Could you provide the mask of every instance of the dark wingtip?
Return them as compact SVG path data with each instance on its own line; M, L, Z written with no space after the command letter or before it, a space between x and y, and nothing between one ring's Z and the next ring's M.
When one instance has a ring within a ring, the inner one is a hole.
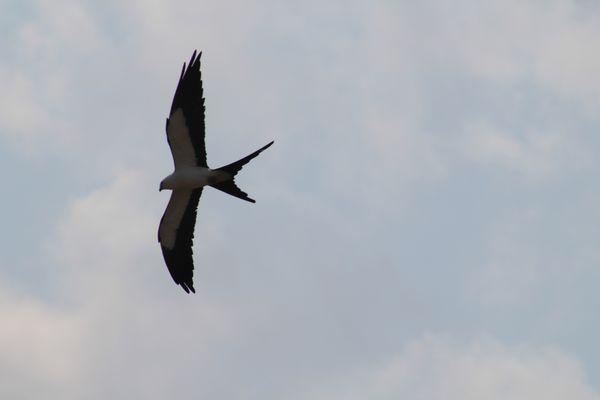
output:
M195 290L192 282L181 282L177 283L185 290L185 292L189 294L190 292L195 293Z
M186 64L184 61L180 76L180 80L182 79L186 68Z
M200 58L202 54L202 52L199 52L196 50L195 49L189 64L190 68L194 67L199 69L200 65Z
M271 141L266 145L262 147L256 151L252 154L252 158L256 157L259 154L268 148L272 145L273 145L274 141Z

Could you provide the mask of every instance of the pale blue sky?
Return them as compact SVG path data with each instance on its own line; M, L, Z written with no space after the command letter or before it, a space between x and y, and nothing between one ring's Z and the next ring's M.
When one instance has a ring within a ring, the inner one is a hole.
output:
M0 398L122 399L131 398L292 399L600 399L600 351L596 343L600 326L599 263L600 212L598 112L600 105L600 10L587 1L477 1L262 2L37 0L5 3L1 17L0 169L4 195L0 291ZM169 194L157 191L160 180L171 172L172 164L164 135L164 122L182 64L196 48L201 50L207 113L207 159L212 166L230 162L274 139L276 144L240 173L239 185L258 201L252 206L213 190L205 190L199 207L194 250L197 294L190 297L173 284L162 261L155 231Z

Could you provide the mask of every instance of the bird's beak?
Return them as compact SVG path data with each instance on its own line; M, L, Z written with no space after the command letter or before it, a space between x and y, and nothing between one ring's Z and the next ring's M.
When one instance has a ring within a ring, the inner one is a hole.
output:
M159 187L159 192L163 190L163 188L162 183Z

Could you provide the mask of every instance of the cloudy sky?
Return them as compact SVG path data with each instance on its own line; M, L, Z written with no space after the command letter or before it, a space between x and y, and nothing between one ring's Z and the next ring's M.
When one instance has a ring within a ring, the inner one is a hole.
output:
M0 275L0 397L10 399L290 399L294 400L399 399L447 400L600 399L600 249L600 158L600 55L600 7L588 0L293 1L37 0L26 2L8 0L0 5L0 177L2 184ZM257 202L255 206L207 188L199 206L195 245L197 295L187 295L169 278L156 239L157 225L170 194L157 191L160 180L171 172L172 165L163 126L182 64L196 48L203 51L202 66L207 107L207 144L209 165L227 164L274 139L276 144L245 169L237 181Z

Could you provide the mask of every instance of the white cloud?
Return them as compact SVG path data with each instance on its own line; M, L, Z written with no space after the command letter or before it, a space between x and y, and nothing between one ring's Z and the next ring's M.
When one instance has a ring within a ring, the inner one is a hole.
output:
M311 392L306 398L317 400L354 399L395 399L404 398L428 400L472 400L487 399L491 400L566 399L597 400L600 395L588 385L580 364L576 359L558 349L530 346L507 346L489 338L479 339L467 344L455 344L440 336L426 335L407 345L401 353L370 371L354 372L338 380L338 387L320 392Z
M22 399L44 396L56 397L70 392L69 387L82 378L85 353L83 342L85 332L82 319L67 312L55 309L40 301L23 294L16 293L3 284L0 299L0 317L3 322L0 331L0 395L5 398Z
M361 23L363 34L360 41L365 60L358 75L362 80L360 125L365 147L378 162L376 168L367 170L364 182L377 182L376 187L389 178L381 173L384 167L399 185L446 177L465 159L496 168L521 173L527 178L551 178L579 168L590 160L586 136L578 124L584 117L578 112L595 110L600 99L600 80L595 72L600 61L593 47L600 35L598 10L585 10L574 2L558 0L544 3L515 1L472 4L467 1L414 5L408 3L374 4L365 11ZM456 121L456 127L436 125L441 113L452 113L445 118ZM435 109L430 103L443 103L443 109ZM487 105L478 104L490 97L495 100ZM595 118L595 112L586 114L588 118ZM455 89L451 94L446 91L448 86ZM431 84L438 81L440 88ZM512 116L506 112L515 109Z
M8 71L5 69L0 69L0 80L6 83L0 96L0 119L1 121L0 130L12 140L19 142L21 148L26 149L38 139L37 132L44 130L50 124L51 118L50 114L40 102L39 97L41 93L32 80L21 72L15 71Z
M81 132L86 130L80 125L74 124L72 120L76 118L71 97L74 91L79 89L77 80L82 74L80 61L102 53L104 41L92 14L81 2L68 0L53 2L40 0L28 5L33 11L21 20L11 38L13 47L4 50L8 57L4 58L0 70L0 78L5 84L0 95L0 131L10 143L23 152L29 154L37 154L40 150L49 151L62 151L81 140Z
M158 215L155 202L145 202L142 197L149 195L155 186L148 176L134 170L119 170L116 180L108 186L96 190L70 204L48 247L54 258L62 265L71 269L67 275L69 284L74 285L68 291L74 290L86 292L92 287L103 285L111 286L132 284L125 278L143 272L138 270L144 260L152 258L144 255L150 245L154 244L156 233L155 221L151 220L152 212ZM160 258L159 249L152 249L155 257ZM104 277L112 281L100 283ZM107 255L110 255L110 262L106 263ZM83 267L87 272L81 273ZM152 192L154 196L157 191Z
M426 34L426 51L437 61L449 66L468 70L476 76L503 84L529 82L540 85L584 103L590 101L598 102L600 94L600 79L595 72L600 65L600 58L594 48L594 44L600 36L600 14L596 7L587 7L579 2L567 0L555 0L543 2L510 0L502 2L473 3L468 1L444 2L434 8L424 7L426 11L422 16L429 15L434 17L438 26ZM446 45L440 47L440 41Z
M489 222L485 230L480 233L482 240L480 245L481 255L468 271L466 283L469 294L469 301L473 301L488 309L509 311L512 315L503 317L516 318L515 310L531 314L528 323L532 325L555 326L552 333L581 329L585 324L587 304L594 298L595 288L593 284L598 278L597 264L600 257L597 247L596 234L598 219L596 208L598 197L596 190L582 190L574 186L566 186L559 195L552 189L533 196L523 194L528 188L516 185L517 193L514 198L518 204L506 204L498 208L498 212ZM570 320L568 324L556 324L556 320ZM556 295L573 289L573 295ZM487 314L491 319L500 315ZM549 312L536 312L539 308Z
M581 162L581 158L579 157L572 141L568 141L566 135L552 132L522 132L524 133L502 131L483 122L479 122L467 127L463 138L460 144L467 158L487 166L497 166L533 177L544 177L554 173L563 171Z

